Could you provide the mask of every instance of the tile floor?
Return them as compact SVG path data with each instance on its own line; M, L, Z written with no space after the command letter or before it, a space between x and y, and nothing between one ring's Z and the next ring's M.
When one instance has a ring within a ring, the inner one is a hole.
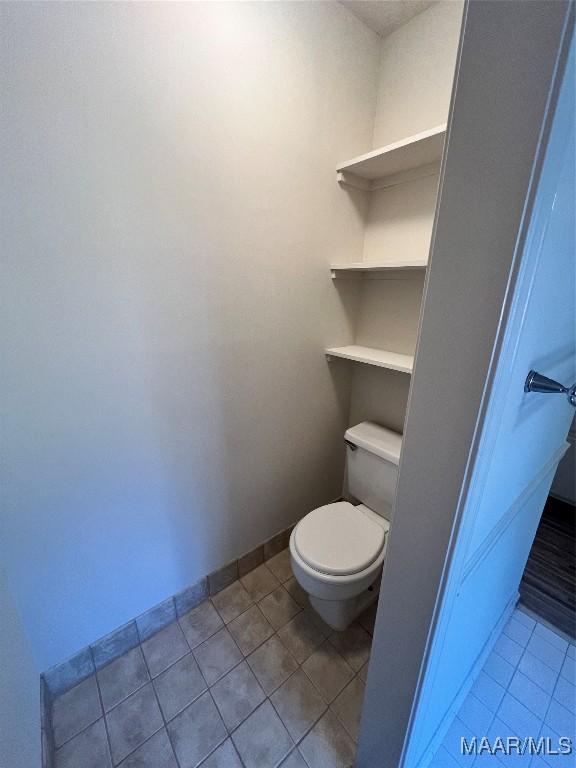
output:
M353 763L375 612L374 606L344 633L333 633L309 607L307 597L291 575L289 551L285 550L251 572L54 701L52 714L57 768L197 768L346 768Z
M432 761L431 768L477 768L489 762L496 768L504 766L530 768L574 768L576 764L576 753L568 756L502 755L484 755L472 756L460 754L460 737L487 736L492 743L498 735L504 739L508 736L532 737L550 736L557 745L557 736L570 736L576 745L576 700L575 679L576 645L521 609L516 609L486 662L483 669L455 719L443 744Z

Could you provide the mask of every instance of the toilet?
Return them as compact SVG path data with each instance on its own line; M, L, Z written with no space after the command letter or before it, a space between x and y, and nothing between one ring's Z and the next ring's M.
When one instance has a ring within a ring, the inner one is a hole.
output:
M339 501L316 508L298 522L291 534L290 547L292 570L297 581L308 594L311 605L325 622L335 630L342 631L375 600L378 595L395 491L402 440L402 435L370 422L363 422L345 431L348 491L360 503L354 504L347 501Z

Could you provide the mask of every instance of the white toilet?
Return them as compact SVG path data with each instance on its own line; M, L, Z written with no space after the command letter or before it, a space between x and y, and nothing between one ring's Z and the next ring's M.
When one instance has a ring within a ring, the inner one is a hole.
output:
M295 526L290 539L290 548L292 567L295 578L308 594L311 604L324 621L335 630L344 630L378 595L396 483L402 440L402 435L370 422L364 422L346 430L348 491L361 503L356 505L343 501L322 506L310 512Z

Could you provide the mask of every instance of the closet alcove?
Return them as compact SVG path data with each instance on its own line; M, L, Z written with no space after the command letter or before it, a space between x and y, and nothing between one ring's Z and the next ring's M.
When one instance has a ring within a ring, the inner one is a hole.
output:
M402 434L417 338L419 317L436 203L440 165L446 126L440 125L337 165L337 181L346 193L365 197L364 242L362 260L330 264L332 279L343 300L348 292L355 296L354 337L352 344L330 346L325 351L330 364L352 366L350 391L349 426L368 419Z

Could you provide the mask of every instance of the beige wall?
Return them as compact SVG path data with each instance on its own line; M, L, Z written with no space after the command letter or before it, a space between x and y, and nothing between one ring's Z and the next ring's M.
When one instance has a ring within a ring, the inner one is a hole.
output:
M447 120L463 7L462 0L442 0L415 17L382 41L377 109L374 127L373 148L396 141L443 123Z
M360 259L363 235L363 206L339 189L333 176L336 160L364 152L371 144L380 40L338 3L194 3L3 4L0 63L6 84L2 108L3 286L5 444L2 537L6 571L42 670L260 542L341 492L350 367L328 367L323 352L325 345L352 341L352 313L329 281L328 262Z

